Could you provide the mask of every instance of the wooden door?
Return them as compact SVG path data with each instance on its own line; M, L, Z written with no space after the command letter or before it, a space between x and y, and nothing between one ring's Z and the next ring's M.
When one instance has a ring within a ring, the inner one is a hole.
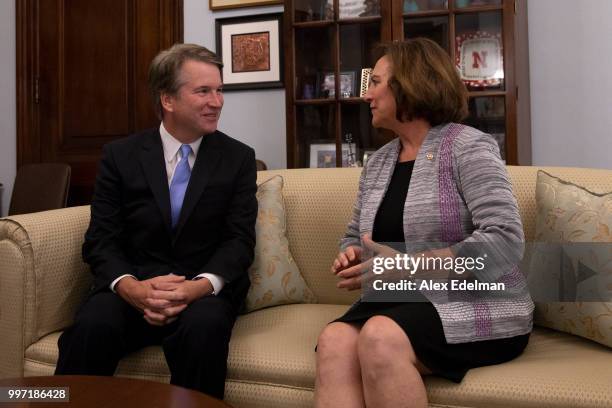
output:
M136 131L159 125L150 101L147 85L147 74L150 61L161 50L182 41L183 30L182 0L17 0L17 38L18 165L40 162L65 162L72 166L72 176L69 205L90 203L97 166L103 144L128 135Z

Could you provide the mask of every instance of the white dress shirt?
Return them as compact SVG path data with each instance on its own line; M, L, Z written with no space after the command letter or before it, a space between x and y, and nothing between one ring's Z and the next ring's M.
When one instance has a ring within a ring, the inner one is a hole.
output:
M163 147L164 156L167 175L168 187L170 185L177 165L182 158L182 154L180 150L182 143L176 139L167 131L161 122L159 130ZM209 280L213 288L213 295L218 295L222 289L225 283L224 279L219 275L212 273L201 273L194 278L194 280L205 278ZM192 152L187 159L191 170L194 165L202 139L201 137L190 144ZM114 293L114 287L118 281L127 276L135 277L130 274L124 274L113 281L110 286L111 289Z

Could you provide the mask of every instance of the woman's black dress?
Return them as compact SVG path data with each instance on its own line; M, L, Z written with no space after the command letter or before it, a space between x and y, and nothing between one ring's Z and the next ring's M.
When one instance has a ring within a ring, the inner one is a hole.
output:
M434 374L459 383L470 368L502 363L510 360L521 354L528 342L529 334L500 339L454 344L447 343L445 338L441 321L435 308L424 296L422 302L359 302L335 322L363 324L371 317L378 315L389 317L401 327L408 337L419 361ZM404 242L403 219L404 205L415 161L397 163L387 191L377 213L374 224L372 238L376 242Z

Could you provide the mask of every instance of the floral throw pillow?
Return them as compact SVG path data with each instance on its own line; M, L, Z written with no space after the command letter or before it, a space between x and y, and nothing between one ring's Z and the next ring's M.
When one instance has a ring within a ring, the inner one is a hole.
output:
M316 298L304 280L289 250L289 245L286 235L285 207L282 194L283 180L281 176L275 176L260 184L256 194L259 206L256 224L256 244L254 261L248 272L251 282L251 286L247 295L244 312L251 312L262 308L284 304L299 303L316 303Z
M582 187L555 177L540 170L537 177L536 194L537 213L535 242L562 243L556 247L544 245L544 250L534 252L531 265L532 272L538 269L549 274L546 279L547 287L557 291L555 298L562 301L549 302L532 292L536 306L534 318L536 324L566 332L593 340L612 348L612 243L612 224L612 192L605 194L597 194L589 191Z

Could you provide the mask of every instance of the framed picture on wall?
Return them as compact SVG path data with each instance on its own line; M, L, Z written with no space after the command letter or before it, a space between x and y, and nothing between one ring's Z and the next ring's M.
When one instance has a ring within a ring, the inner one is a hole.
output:
M264 6L280 4L284 2L281 0L209 0L209 6L210 10L220 10L247 7Z
M283 87L283 70L282 63L283 59L281 43L282 23L282 13L218 19L216 21L216 49L224 64L223 71L224 90L241 90Z

